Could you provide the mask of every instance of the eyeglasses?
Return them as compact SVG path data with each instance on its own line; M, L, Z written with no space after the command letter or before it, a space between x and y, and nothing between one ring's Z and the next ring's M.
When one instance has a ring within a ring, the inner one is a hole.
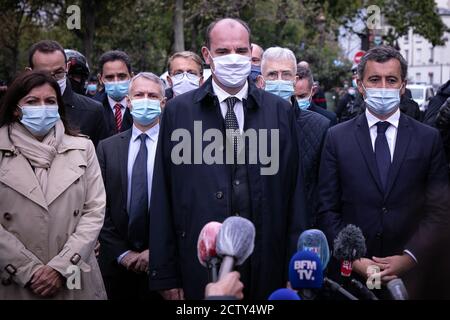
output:
M56 80L61 80L66 76L67 72L65 71L58 71L56 72L52 72L50 73L52 77Z
M185 75L189 80L198 80L199 76L193 73L188 72L184 72L182 73L178 73L173 75L172 78L177 81L179 81L183 79Z

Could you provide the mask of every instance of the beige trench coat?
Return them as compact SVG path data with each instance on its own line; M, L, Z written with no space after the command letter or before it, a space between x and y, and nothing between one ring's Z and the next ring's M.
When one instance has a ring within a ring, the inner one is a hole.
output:
M14 147L9 139L7 126L3 126L0 130L0 300L9 299L40 299L25 287L34 273L41 267L46 264L58 271L69 280L53 299L107 299L100 271L93 250L104 219L105 203L105 192L100 169L92 142L84 137L64 136L49 170L47 194L43 194L32 168L28 162ZM77 281L80 280L81 289L77 289ZM77 271L78 266L80 276L77 280Z

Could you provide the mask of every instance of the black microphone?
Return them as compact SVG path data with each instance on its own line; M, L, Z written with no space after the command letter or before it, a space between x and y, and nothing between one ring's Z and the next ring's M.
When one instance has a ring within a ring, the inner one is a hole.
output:
M359 281L353 278L350 280L350 284L362 295L364 299L369 300L378 300L378 299L375 295L375 294Z
M388 282L387 287L391 295L394 300L407 300L409 299L407 290L402 280L398 278L392 280Z
M366 248L365 239L361 229L351 224L342 229L334 241L334 257L341 262L341 275L346 279L345 283L351 286L361 294L364 299L373 300L378 300L374 293L368 289L365 285L356 279L350 279L352 271L352 265L354 261L363 257L366 253Z
M350 224L341 230L334 241L334 249L333 254L336 259L341 262L341 275L344 277L350 277L352 270L352 265L353 261L362 258L366 254L366 250L365 239L362 233L361 229L353 225Z
M218 255L223 257L222 263L219 272L219 280L221 280L225 275L233 270L235 265L241 265L252 253L254 248L255 228L252 222L244 218L234 216L227 218L223 223L216 238L216 251Z
M325 277L324 280L324 284L328 287L333 291L338 292L347 298L351 300L360 300L343 288L341 285L330 279Z

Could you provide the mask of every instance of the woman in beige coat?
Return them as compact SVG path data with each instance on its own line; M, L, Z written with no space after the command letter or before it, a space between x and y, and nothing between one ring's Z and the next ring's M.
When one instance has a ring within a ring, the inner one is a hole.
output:
M103 223L105 206L105 193L100 170L92 142L85 137L75 135L64 124L64 106L58 84L50 75L40 72L25 72L16 79L7 92L0 108L0 299L106 299L103 282L94 253L94 246Z

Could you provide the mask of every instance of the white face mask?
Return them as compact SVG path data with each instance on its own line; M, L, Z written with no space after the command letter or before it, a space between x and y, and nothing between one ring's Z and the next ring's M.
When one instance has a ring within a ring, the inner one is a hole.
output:
M175 96L180 95L184 93L198 88L199 86L200 81L200 77L196 76L196 75L185 72L184 73L175 75L171 77L173 86L172 87Z
M214 58L210 55L213 60L214 64L214 68L213 72L218 81L224 86L232 88L236 88L242 86L245 82L251 71L251 59L250 57L238 54L226 54L228 55L219 56Z
M59 86L61 91L61 95L63 95L66 88L66 76L63 76L65 77L60 80L57 80Z

